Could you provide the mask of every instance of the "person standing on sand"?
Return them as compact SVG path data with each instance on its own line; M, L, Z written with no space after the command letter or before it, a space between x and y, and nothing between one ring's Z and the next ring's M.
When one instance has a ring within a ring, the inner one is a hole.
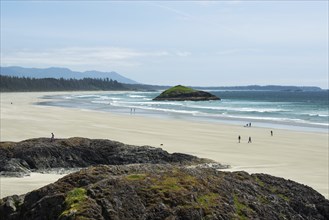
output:
M239 134L238 139L238 143L240 143L241 137Z
M55 141L54 140L54 135L55 134L51 133L51 142Z
M271 136L273 136L273 131L271 129Z
M252 137L249 137L248 142L248 143L252 143L251 138Z

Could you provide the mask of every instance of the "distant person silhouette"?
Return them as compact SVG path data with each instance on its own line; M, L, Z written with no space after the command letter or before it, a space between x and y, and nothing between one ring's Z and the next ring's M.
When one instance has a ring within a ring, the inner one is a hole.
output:
M51 142L55 141L54 140L54 135L55 134L51 133Z
M252 143L251 138L252 137L249 137L248 142L248 143Z
M273 131L271 129L271 136L273 136Z
M241 137L239 134L238 139L238 143L240 143Z

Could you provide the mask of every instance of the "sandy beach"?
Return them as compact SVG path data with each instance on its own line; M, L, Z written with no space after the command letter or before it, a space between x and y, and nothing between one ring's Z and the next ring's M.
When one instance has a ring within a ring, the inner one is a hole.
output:
M243 170L249 173L264 173L293 180L312 187L329 199L328 146L328 133L306 132L254 127L248 128L241 126L215 123L143 117L137 114L131 115L122 115L109 112L105 112L33 105L37 101L44 101L40 98L45 95L54 95L60 93L44 93L1 93L1 141L20 141L25 139L41 137L50 137L51 132L55 133L55 138L79 137L109 139L135 145L148 145L162 148L170 152L178 152L191 154L200 157L212 159L223 164L227 164L233 167L227 171ZM52 178L45 176L44 180L50 181L41 181L40 173L35 181L25 178L19 180L15 178L1 178L1 195L18 194L37 188L44 184L55 181L59 176ZM23 181L27 180L26 184L14 184L18 181ZM248 136L252 137L252 143L247 144ZM236 138L241 135L241 144ZM275 135L269 134L272 129Z

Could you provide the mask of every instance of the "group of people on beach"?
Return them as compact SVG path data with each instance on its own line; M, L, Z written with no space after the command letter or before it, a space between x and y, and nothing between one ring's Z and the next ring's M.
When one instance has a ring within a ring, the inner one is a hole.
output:
M51 137L50 142L53 142L54 140L54 133L51 133ZM252 143L251 136L249 136L248 141L248 143ZM241 143L241 137L239 134L238 139L238 143ZM273 131L271 129L270 133L272 137L273 135ZM249 128L251 125L251 123L249 123ZM132 108L131 111L132 112L133 112ZM248 124L247 125L248 127Z
M244 127L251 127L251 123L247 123Z
M241 143L241 137L239 134L238 139L238 143ZM248 142L248 143L252 143L251 137L249 135ZM270 133L272 137L273 135L273 131L271 129Z
M241 136L239 134L238 139L238 143L242 142L241 141ZM248 143L252 143L251 137L249 135L248 142Z

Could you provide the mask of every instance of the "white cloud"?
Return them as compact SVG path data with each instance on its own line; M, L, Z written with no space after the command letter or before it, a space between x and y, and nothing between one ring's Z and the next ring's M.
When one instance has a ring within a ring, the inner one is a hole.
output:
M229 49L218 51L215 53L218 55L228 55L246 53L250 54L251 53L258 53L262 51L260 49L252 48L232 48L234 49Z
M182 57L190 56L192 54L190 52L184 51L176 51L176 55Z
M63 48L37 50L26 49L11 51L1 51L1 66L17 66L32 67L45 68L53 66L60 67L65 67L79 71L83 71L91 69L96 69L102 71L107 71L111 70L124 72L135 71L144 67L149 68L150 63L159 62L165 62L163 58L169 58L186 57L191 55L190 52L177 49L175 50L138 50L129 48L113 47L69 47Z
M90 66L102 66L106 65L114 67L128 67L141 65L140 58L150 58L167 56L172 55L166 51L139 51L129 48L107 47L70 47L68 48L50 49L42 51L28 50L12 51L8 53L1 53L2 65L8 66L13 65L36 66L75 66L73 67L82 66L87 64Z

